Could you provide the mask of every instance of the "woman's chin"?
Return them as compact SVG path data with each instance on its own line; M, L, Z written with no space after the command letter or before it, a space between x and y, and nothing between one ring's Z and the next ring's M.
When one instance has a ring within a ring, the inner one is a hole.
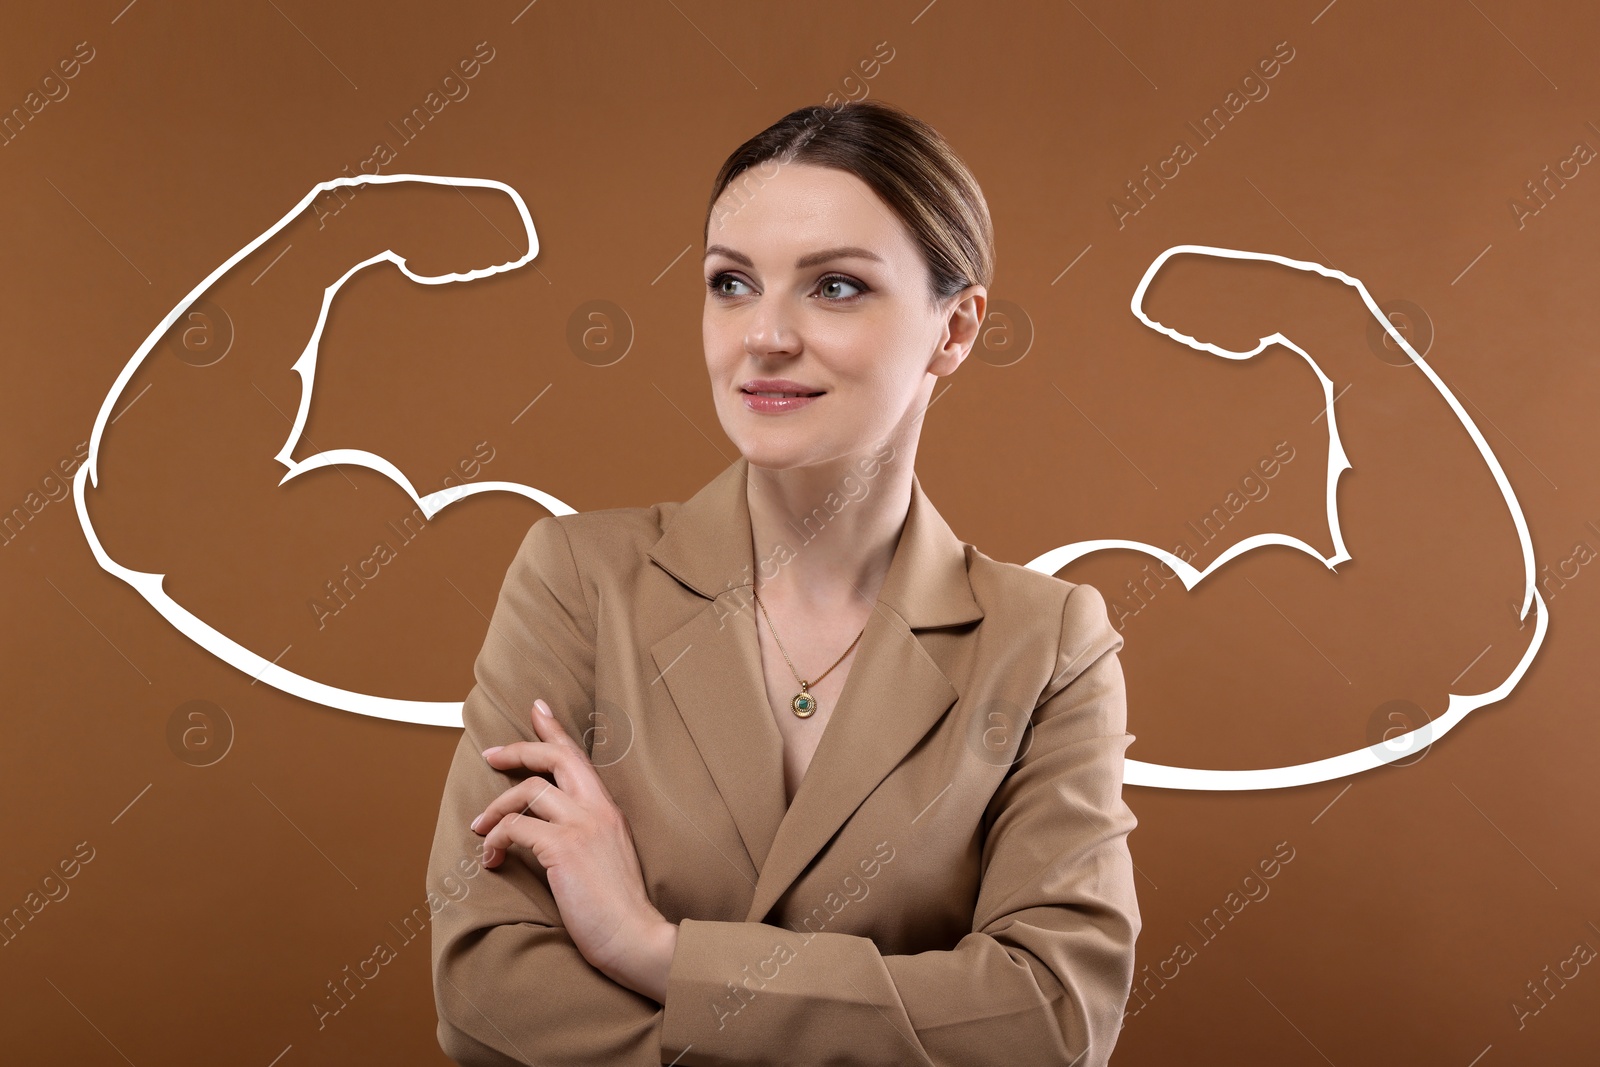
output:
M753 435L737 441L741 453L750 465L775 470L785 470L817 462L813 449L806 445Z
M755 443L740 449L749 465L770 470L785 470L804 465L804 458L793 450L759 443Z

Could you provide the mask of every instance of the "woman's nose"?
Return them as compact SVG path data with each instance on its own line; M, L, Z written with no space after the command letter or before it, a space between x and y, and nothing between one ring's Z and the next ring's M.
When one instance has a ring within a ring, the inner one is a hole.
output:
M781 313L763 308L759 310L751 321L745 335L745 347L751 355L764 355L774 353L794 353L799 351L800 344L798 332Z

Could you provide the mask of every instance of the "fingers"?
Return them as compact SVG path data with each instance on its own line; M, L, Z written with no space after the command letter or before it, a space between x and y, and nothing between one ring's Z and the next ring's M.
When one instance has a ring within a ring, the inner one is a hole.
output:
M584 747L571 737L563 726L552 714L548 704L542 699L535 699L535 706L530 713L536 735L545 743L553 747L548 750L556 761L550 769L556 774L558 784L568 795L584 803L597 803L610 800L609 794L601 782Z
M486 750L484 756L496 769L509 770L520 766L533 771L547 771L555 774L557 784L570 796L585 801L593 799L595 792L593 785L597 778L585 750L575 742L548 711L548 705L539 699L530 714L537 741L515 743Z
M503 851L513 842L538 851L547 824L571 821L581 813L580 799L595 797L597 778L584 750L569 736L541 698L529 715L541 740L516 742L486 750L483 757L491 766L504 771L520 768L535 772L553 772L556 784L534 776L509 788L487 806L471 825L473 831L484 836L484 865L497 866ZM597 791L609 801L609 795L601 788Z
M502 792L471 824L471 829L483 837L483 866L496 867L511 844L519 844L539 854L551 824L571 818L576 805L557 787L542 777L532 777ZM522 742L493 753L504 762L509 762L504 753L511 748L542 744L538 742Z
M549 835L553 828L550 823L534 815L519 811L507 815L493 823L481 819L476 825L483 827L483 865L491 868L499 865L504 855L513 844L522 846L534 854L536 858L541 857Z
M473 821L472 828L480 834L506 816L516 813L526 813L551 821L558 821L572 812L572 801L563 791L542 777L530 777L506 790L493 800Z

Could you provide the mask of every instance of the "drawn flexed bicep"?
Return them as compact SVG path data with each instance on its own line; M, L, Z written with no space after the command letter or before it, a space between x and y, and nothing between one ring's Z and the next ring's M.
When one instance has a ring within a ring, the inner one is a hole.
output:
M334 642L306 640L298 657L277 654L282 637L322 610L335 613L356 594L394 609L404 604L404 582L377 583L378 571L446 505L470 494L506 490L557 514L573 510L547 493L511 481L439 477L453 460L480 473L490 443L474 441L469 422L450 456L430 456L414 442L441 434L418 434L419 410L401 407L399 375L371 366L361 384L364 428L317 424L312 415L322 344L337 306L360 281L390 271L420 295L399 306L394 316L424 315L424 287L466 284L525 265L539 252L528 206L510 186L482 179L387 174L324 182L193 288L148 336L108 390L75 486L80 520L101 566L134 586L173 626L217 656L267 684L335 708L406 721L459 725L460 701L427 701L384 690L384 656L375 656L363 686L331 686L305 667L307 650L327 652ZM428 646L425 627L398 627L391 640ZM514 543L491 556L504 563ZM542 512L524 503L530 522Z
M1078 542L1047 552L1029 565L1051 573L1097 552L1130 550L1156 557L1183 589L1238 590L1238 596L1166 600L1187 632L1257 636L1232 645L1218 639L1189 662L1165 664L1162 675L1184 678L1183 696L1164 691L1157 700L1184 718L1181 744L1136 721L1131 726L1153 759L1129 760L1128 783L1199 789L1256 789L1325 781L1416 755L1475 708L1504 698L1529 666L1543 637L1547 619L1537 599L1530 533L1508 476L1475 417L1475 409L1385 316L1362 281L1318 263L1209 246L1177 246L1154 259L1129 304L1140 322L1174 341L1169 358L1246 360L1277 345L1306 362L1309 388L1282 401L1328 441L1322 483L1327 528L1317 534L1269 533L1218 541L1185 558L1164 547L1118 538ZM1375 706L1403 692L1422 712L1403 734L1362 737ZM1381 358L1368 339L1376 334L1406 359ZM1291 547L1298 555L1254 552L1271 546ZM1280 582L1293 567L1296 581Z

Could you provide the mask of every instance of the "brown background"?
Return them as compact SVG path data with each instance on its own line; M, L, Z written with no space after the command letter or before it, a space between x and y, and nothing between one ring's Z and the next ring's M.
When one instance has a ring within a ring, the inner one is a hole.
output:
M1552 624L1543 650L1510 700L1480 710L1415 762L1311 787L1225 795L1129 787L1144 922L1140 982L1185 943L1193 956L1131 1003L1117 1064L1580 1063L1593 1052L1600 974L1548 980L1599 949L1593 658L1600 521L1592 432L1599 163L1533 201L1525 185L1600 138L1599 18L1583 3L1126 5L1109 3L631 4L319 5L293 0L201 11L112 2L8 14L0 49L0 109L10 112L84 40L94 55L0 151L6 365L0 507L28 511L0 548L7 607L3 911L61 892L0 949L1 1004L16 1063L438 1063L426 941L398 931L423 900L423 867L455 732L356 716L290 698L208 656L96 563L52 472L85 441L112 381L148 333L189 289L325 179L356 171L381 140L396 152L384 170L498 178L527 199L543 246L530 267L468 286L418 287L386 267L351 281L331 315L303 456L345 446L389 456L426 492L478 453L475 477L535 484L581 510L686 499L734 458L704 384L697 261L707 186L728 151L794 106L867 93L908 107L946 134L984 184L998 232L994 330L928 413L917 470L956 533L996 558L1024 563L1058 544L1108 536L1195 547L1201 566L1244 535L1279 530L1332 552L1322 501L1328 440L1315 376L1286 349L1237 363L1200 355L1140 326L1127 305L1144 268L1167 246L1196 242L1317 260L1361 278L1464 403L1504 465L1529 521ZM514 257L517 220L501 196L369 186L337 214L308 217L238 266L211 294L214 322L148 360L105 442L92 511L112 554L262 655L319 681L398 697L462 700L506 563L540 509L521 497L476 497L437 517L335 616L319 621L308 604L412 509L401 489L362 468L324 469L277 488L303 347L323 288L356 260L392 246L429 273ZM1508 513L1465 434L1418 371L1372 340L1353 292L1280 269L1177 264L1151 291L1151 311L1223 340L1291 332L1333 378L1350 461L1338 498L1352 560L1337 575L1287 547L1248 553L1187 594L1174 582L1123 622L1134 759L1209 767L1277 766L1359 748L1502 679L1528 643L1508 604L1522 595L1521 559ZM1282 441L1295 455L1207 548L1188 531ZM1283 41L1294 54L1210 144L1190 130ZM494 55L409 143L392 128L482 42ZM1119 226L1111 201L1183 138L1197 155ZM1143 557L1112 552L1063 571L1127 607ZM382 941L397 957L319 1029L316 1003ZM593 299L615 304L613 347L569 346L572 316ZM1203 919L1260 885L1270 888L1208 938ZM175 738L189 701L209 701L209 733ZM1294 855L1269 882L1244 881L1276 849ZM81 841L93 859L50 882Z

